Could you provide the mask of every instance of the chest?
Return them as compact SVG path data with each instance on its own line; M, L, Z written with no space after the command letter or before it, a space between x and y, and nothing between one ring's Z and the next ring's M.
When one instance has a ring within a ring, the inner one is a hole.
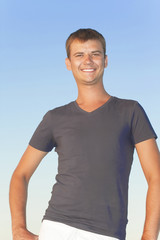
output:
M60 121L57 125L55 130L53 130L53 135L57 145L56 150L59 154L65 154L65 156L81 154L84 151L88 151L88 149L92 149L94 153L94 151L104 151L104 149L113 149L115 145L120 147L125 144L131 143L130 136L130 128L129 124L126 119L122 119L117 116L104 114L100 114L102 115L76 117L68 118L68 120Z

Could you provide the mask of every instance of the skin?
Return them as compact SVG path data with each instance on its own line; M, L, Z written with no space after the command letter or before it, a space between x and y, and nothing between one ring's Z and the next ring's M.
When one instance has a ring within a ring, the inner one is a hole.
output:
M90 112L96 109L105 103L111 97L105 90L103 84L103 76L104 70L107 66L108 62L107 56L104 56L102 45L98 40L89 40L85 42L80 42L76 40L71 44L70 51L70 58L65 60L67 69L72 71L78 87L78 96L76 101L83 110ZM30 146L28 146L20 161L13 174L10 185L10 205L12 220L12 224L13 240L35 240L39 237L28 231L26 224L26 208L28 184L31 177L40 163L47 153L38 150ZM148 189L146 203L146 217L142 236L141 240L155 240L157 239L160 226L160 154L155 139L150 139L135 145L143 171L148 184Z
M72 71L74 77L78 88L78 96L76 100L80 107L89 112L97 108L102 105L108 100L110 96L105 90L103 84L103 78L104 68L106 68L108 64L108 58L104 54L102 46L100 42L96 40L89 40L85 42L80 42L76 40L70 45L70 58L66 58L66 65L68 70Z
M146 202L146 215L143 233L142 238L142 240L156 240L158 237L159 232L160 228L160 155L155 139L150 139L146 141L144 141L135 145L141 165L146 179L148 184L148 188Z
M21 159L12 176L10 186L9 201L10 199L10 206L12 221L12 228L13 240L37 240L38 236L31 233L27 230L26 221L26 210L27 194L28 184L31 177L34 172L40 163L47 153L38 150L30 146L28 146Z

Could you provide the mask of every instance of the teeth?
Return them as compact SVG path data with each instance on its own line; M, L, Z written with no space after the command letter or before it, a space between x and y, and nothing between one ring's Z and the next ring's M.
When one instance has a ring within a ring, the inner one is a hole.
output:
M93 69L83 69L82 71L87 72L91 72L95 70Z

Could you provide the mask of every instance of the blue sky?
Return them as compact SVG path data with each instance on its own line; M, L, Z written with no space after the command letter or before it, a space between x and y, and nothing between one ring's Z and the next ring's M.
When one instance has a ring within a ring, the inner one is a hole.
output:
M104 85L109 94L122 98L138 100L145 109L158 136L160 136L160 110L159 106L160 72L159 68L160 64L160 32L159 28L160 18L159 12L160 4L159 0L140 0L130 1L124 0L78 1L50 1L19 1L1 0L0 5L0 78L1 86L0 91L1 113L1 172L0 176L1 188L1 222L0 239L11 240L10 218L8 202L8 192L11 175L26 147L35 129L45 113L50 109L67 103L76 99L77 95L77 88L71 72L67 71L65 65L65 41L69 34L79 28L91 27L102 33L106 40L109 63L104 75ZM57 169L57 155L53 150L43 161L32 178L29 187L29 199L27 209L28 228L38 234L41 220L48 203L52 186L54 182ZM146 184L136 153L130 178L129 197L129 221L127 229L127 240L140 239L143 224L145 207ZM156 142L160 145L159 138Z

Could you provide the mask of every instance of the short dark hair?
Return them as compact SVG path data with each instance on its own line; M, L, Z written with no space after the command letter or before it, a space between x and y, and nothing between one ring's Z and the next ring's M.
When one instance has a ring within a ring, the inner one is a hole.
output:
M66 49L68 59L70 56L70 47L73 41L77 39L78 40L82 42L84 42L88 40L99 40L101 43L104 51L104 55L106 55L106 43L104 38L102 34L101 34L97 31L93 29L87 28L85 29L80 29L70 34L70 35L66 41Z

